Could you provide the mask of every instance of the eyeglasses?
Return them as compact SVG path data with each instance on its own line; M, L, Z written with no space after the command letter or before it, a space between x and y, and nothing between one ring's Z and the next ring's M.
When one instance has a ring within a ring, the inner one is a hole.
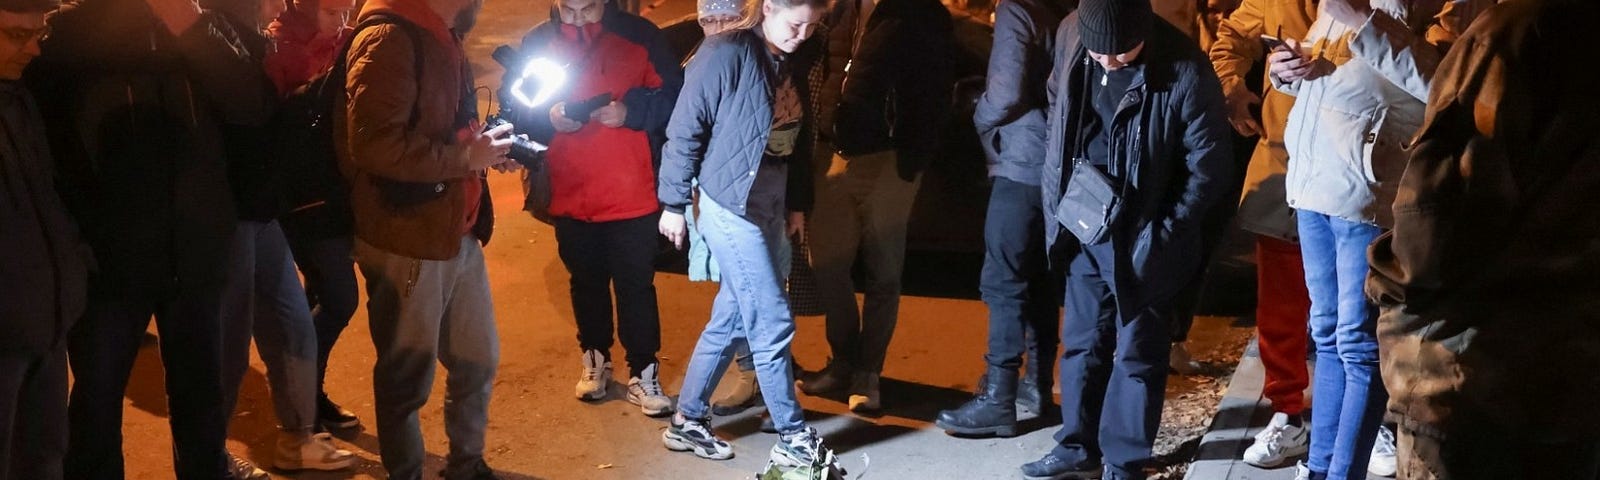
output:
M16 27L0 29L0 31L8 41L18 45L23 45L35 40L41 40L50 33L50 27L46 26L38 28L32 28Z

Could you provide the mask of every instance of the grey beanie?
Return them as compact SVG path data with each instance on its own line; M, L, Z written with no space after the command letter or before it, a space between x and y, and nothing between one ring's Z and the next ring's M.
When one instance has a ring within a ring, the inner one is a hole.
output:
M1082 0L1077 11L1081 41L1088 50L1097 54L1114 55L1128 52L1145 40L1150 30L1153 15L1149 0Z
M724 16L741 17L743 14L741 0L698 0L698 16L702 18L718 16Z

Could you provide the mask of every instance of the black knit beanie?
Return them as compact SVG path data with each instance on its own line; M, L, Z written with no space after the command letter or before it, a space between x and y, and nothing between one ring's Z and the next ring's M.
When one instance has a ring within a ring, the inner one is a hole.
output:
M1149 0L1081 0L1077 13L1082 44L1090 51L1098 54L1113 55L1124 53L1132 49L1145 39L1150 29L1153 16Z

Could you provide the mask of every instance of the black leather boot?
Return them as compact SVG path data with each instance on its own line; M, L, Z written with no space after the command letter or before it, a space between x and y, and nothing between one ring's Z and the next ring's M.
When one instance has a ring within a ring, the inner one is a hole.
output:
M1035 345L1030 344L1018 385L1016 400L1016 405L1019 410L1025 410L1040 415L1050 415L1056 410L1051 392L1055 380L1054 367L1055 352L1039 352ZM1042 364L1038 359L1050 359Z
M1017 435L1016 404L1016 392L1018 381L1018 373L1013 370L990 366L982 381L974 398L957 409L941 411L935 423L949 434L965 436L992 436L1011 437Z

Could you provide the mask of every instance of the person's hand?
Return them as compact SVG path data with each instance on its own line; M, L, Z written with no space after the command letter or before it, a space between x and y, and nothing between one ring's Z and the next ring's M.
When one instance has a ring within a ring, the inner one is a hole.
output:
M192 0L143 0L152 12L168 29L174 35L180 35L194 25L199 20L201 11L198 5Z
M570 119L565 116L565 101L552 106L549 112L549 115L552 125L558 133L570 133L575 132L582 128L582 123L577 122Z
M1275 49L1268 55L1269 69L1270 74L1281 82L1286 83L1293 83L1305 78L1311 73L1314 63L1312 59L1302 53L1299 41L1294 39L1285 39L1288 49Z
M658 231L665 237L672 242L676 249L683 250L686 242L687 232L686 220L684 214L667 211L664 210L658 223Z
M492 166L491 168L500 173L513 173L522 170L524 167L519 163L514 160L508 160Z
M505 156L509 151L513 141L510 135L513 126L509 124L504 124L497 127L475 135L469 145L468 159L471 170L482 171L509 161Z
M1366 23L1373 11L1369 0L1326 0L1324 13L1334 20L1347 26L1357 27Z
M618 128L622 126L627 116L627 108L624 104L614 101L590 113L590 120L599 122L607 127Z
M805 214L802 212L789 212L786 230L787 235L792 238L799 238L805 230Z
M1259 96L1247 88L1240 86L1232 91L1225 100L1229 113L1228 121L1241 136L1250 137L1260 135L1262 128L1253 115L1262 100Z

